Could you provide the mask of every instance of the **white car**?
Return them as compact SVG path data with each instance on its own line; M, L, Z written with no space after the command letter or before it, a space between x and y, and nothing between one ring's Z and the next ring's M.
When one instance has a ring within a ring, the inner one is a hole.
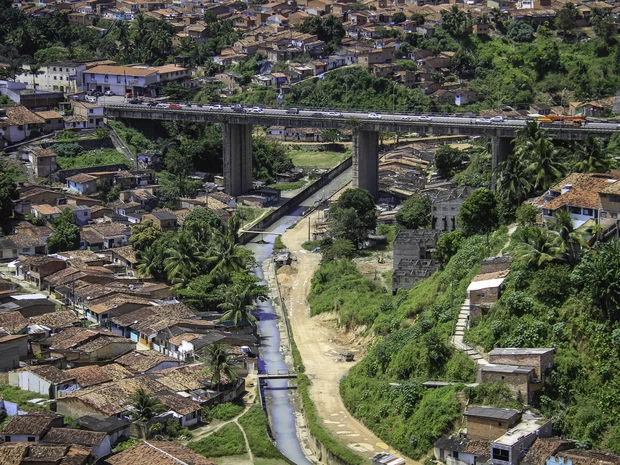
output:
M159 103L155 106L158 108L169 108L169 104L167 103Z
M216 110L222 110L223 108L223 106L219 104L215 104L217 105L212 105L208 107L209 109Z
M375 119L381 119L382 116L380 114L376 113L369 113L368 116L368 118Z
M104 95L107 96L113 96L115 95L112 91L108 90L104 92Z
M253 107L248 110L249 113L262 113L263 111L264 110L260 107L256 106L257 107Z
M491 118L491 122L502 122L504 121L504 117L499 115Z
M414 119L410 116L408 115L403 115L402 117L401 115L401 120L405 121L406 120L411 120Z
M491 121L491 119L487 118L479 118L474 121L477 123L490 123Z
M339 112L333 111L331 111L327 113L328 116L335 117L340 117L343 115Z
M417 118L420 120L428 120L428 121L432 120L432 117L427 115L422 115Z

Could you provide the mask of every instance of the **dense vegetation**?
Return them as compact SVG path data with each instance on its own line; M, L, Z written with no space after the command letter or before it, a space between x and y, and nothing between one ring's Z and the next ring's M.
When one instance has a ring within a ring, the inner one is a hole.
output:
M246 453L245 441L242 433L239 427L234 423L229 423L224 426L210 435L199 440L190 442L186 445L194 451L209 458L227 456L231 456L240 455Z
M75 156L57 156L57 163L60 169L72 169L108 165L128 163L127 158L120 152L114 149L97 149L99 150L84 151Z

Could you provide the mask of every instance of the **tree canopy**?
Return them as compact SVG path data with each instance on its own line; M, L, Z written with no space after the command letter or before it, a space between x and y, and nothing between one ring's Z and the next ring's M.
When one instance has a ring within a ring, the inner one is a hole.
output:
M376 222L377 214L374 199L368 191L358 188L352 188L344 191L340 197L330 208L329 212L332 234L338 239L346 239L356 245L362 243L368 236L369 232L376 228Z
M499 224L498 203L496 198L492 191L485 188L479 188L470 195L464 202L458 216L458 223L466 235L479 234L488 234Z
M407 229L416 229L425 227L429 225L431 221L431 200L425 195L421 195L417 194L412 196L405 201L402 205L396 216L397 223Z

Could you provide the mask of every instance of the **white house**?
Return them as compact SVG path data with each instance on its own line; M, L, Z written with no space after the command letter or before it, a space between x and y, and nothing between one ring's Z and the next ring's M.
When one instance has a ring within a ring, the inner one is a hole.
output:
M82 74L86 69L86 64L68 61L60 61L58 62L53 62L45 66L39 67L42 74L34 76L30 73L30 67L32 66L27 64L23 65L24 73L18 75L16 81L24 83L29 87L32 87L34 78L35 89L50 91L58 91L68 93L81 91L83 81Z
M9 372L8 379L10 385L19 387L20 389L48 396L53 399L72 393L79 388L74 379L65 374L63 371L54 366L48 365L41 365L37 366L30 366Z
M135 96L141 96L150 93L149 88L159 83L159 75L156 68L140 67L114 66L112 65L100 65L89 69L83 73L84 87L86 91L96 90L101 92L110 91L117 95L125 95L129 93Z
M25 107L20 105L11 105L0 109L0 139L3 139L10 144L13 144L22 141L31 137L33 130L41 134L45 129L46 120L38 116L34 113L30 111Z

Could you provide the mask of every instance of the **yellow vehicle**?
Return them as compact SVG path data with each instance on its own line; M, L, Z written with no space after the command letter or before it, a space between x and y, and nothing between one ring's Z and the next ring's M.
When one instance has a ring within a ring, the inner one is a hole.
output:
M556 123L563 124L569 124L575 127L580 127L586 124L586 117L582 116L571 116L549 115L540 115L533 118L541 124L552 124Z

